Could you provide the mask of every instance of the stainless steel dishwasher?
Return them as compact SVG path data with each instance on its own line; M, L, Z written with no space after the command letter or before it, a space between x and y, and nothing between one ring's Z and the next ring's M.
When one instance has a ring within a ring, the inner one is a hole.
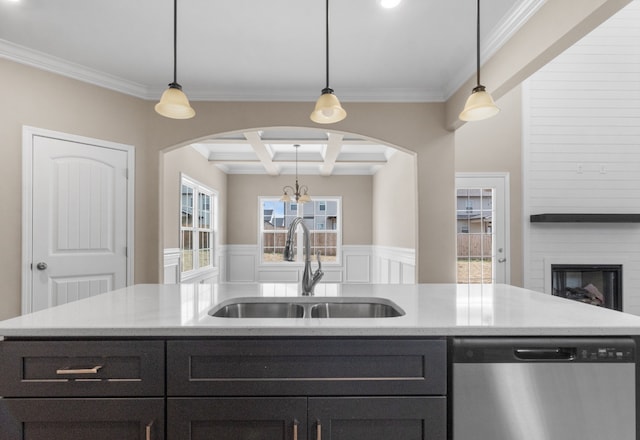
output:
M460 338L453 341L452 388L452 414L453 440L636 440L636 394L635 341L630 338Z

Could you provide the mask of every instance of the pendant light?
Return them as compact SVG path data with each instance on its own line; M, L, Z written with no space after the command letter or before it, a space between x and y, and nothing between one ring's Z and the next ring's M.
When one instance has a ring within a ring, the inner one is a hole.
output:
M476 59L477 63L476 67L477 85L473 88L472 93L467 100L464 108L458 117L464 121L477 121L489 118L497 114L500 110L496 105L491 96L480 82L480 0L477 0L477 20Z
M182 91L182 87L177 81L177 0L174 0L174 61L173 82L168 85L169 88L165 90L161 97L160 102L156 104L155 111L164 117L175 119L188 119L195 116L195 111L190 105L188 98Z
M311 198L308 193L308 188L304 185L300 186L298 182L298 150L300 146L299 144L294 144L295 150L295 188L288 185L283 188L283 194L280 201L287 202L292 202L291 196L293 196L296 203L301 203L310 202Z
M314 110L310 115L310 119L314 122L322 124L326 124L338 122L342 120L347 116L346 111L342 108L337 96L334 95L334 91L329 86L329 0L326 0L326 26L325 30L326 44L326 85L316 103Z

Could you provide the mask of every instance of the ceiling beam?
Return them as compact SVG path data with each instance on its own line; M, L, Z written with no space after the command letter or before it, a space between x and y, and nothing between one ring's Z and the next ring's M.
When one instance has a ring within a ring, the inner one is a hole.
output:
M338 156L340 152L342 147L343 135L335 133L328 133L328 140L324 159L324 163L319 171L322 176L330 176L332 173Z
M518 85L554 58L601 24L632 1L630 0L582 0L578 8L573 0L548 1L518 30L516 34L499 49L482 67L482 82L496 101ZM458 115L476 82L475 75L448 99L445 105L445 127L451 131L463 126L463 122L459 120Z
M254 131L252 132L247 132L243 133L243 134L254 150L257 156L268 174L272 176L277 176L281 173L278 167L273 161L271 155L267 149L266 145L262 140L258 132Z

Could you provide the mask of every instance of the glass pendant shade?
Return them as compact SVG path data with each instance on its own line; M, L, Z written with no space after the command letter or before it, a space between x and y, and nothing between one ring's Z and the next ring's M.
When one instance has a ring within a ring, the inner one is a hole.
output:
M491 117L497 114L500 110L496 105L492 98L480 81L480 69L481 65L480 60L480 0L477 0L476 29L476 85L473 89L471 94L467 100L464 108L459 115L459 119L463 121L480 121Z
M338 122L346 118L347 114L341 105L338 98L333 94L333 90L329 89L323 89L321 96L317 100L314 110L310 115L310 119L314 122L322 124L325 124Z
M163 93L161 97L160 102L156 104L155 108L156 112L165 117L176 119L188 119L195 116L195 110L190 105L188 98L182 91L180 86L172 83Z
M299 203L303 203L310 202L311 200L310 196L305 192L304 194L299 197L298 202Z
M291 202L291 198L290 195L285 192L280 199L280 201L285 202Z
M497 114L500 110L494 102L490 94L486 91L484 86L478 86L473 89L472 93L467 100L464 108L458 117L463 121L477 121L489 118Z

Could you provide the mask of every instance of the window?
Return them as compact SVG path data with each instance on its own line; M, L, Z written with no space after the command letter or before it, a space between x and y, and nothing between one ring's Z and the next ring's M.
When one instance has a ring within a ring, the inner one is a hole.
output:
M181 178L181 222L180 233L181 273L213 268L214 257L215 221L215 208L217 201L216 192L185 176Z
M328 197L302 204L283 202L276 198L265 197L260 199L259 208L261 212L260 239L263 263L283 263L283 254L288 228L296 217L302 217L304 223L310 231L311 252L314 257L319 252L322 263L338 263L341 244L340 224L341 212L341 199L337 197ZM302 229L298 228L296 236L296 261L302 262L304 258Z

